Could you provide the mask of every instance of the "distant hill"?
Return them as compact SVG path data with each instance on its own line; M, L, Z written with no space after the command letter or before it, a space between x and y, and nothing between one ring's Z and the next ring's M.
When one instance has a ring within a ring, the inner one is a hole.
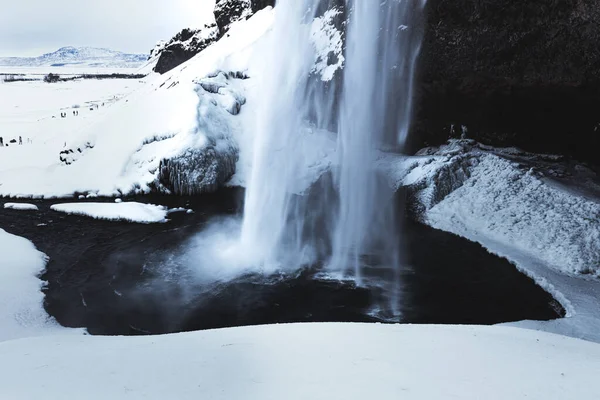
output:
M0 66L23 67L60 67L69 66L76 67L117 68L136 68L142 66L147 60L149 56L142 54L129 54L103 48L81 47L63 47L54 52L41 55L37 57L10 57L0 58Z

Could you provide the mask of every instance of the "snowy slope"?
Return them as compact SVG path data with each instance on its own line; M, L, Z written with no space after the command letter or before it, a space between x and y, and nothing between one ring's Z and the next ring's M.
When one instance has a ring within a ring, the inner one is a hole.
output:
M20 197L41 196L50 197L69 196L76 192L115 196L133 192L145 192L164 184L169 190L181 193L192 193L211 190L223 184L235 171L244 116L252 112L245 109L247 80L245 72L257 41L270 29L273 12L270 8L261 11L248 20L235 23L227 37L212 45L187 62L163 75L151 75L140 86L138 82L125 83L129 89L139 88L127 96L91 112L84 108L81 112L93 118L86 124L71 115L73 108L67 108L68 117L64 119L44 115L37 121L22 121L5 131L13 138L20 132L36 134L51 130L53 135L41 144L37 138L32 146L12 146L1 150L8 154L0 159L0 194ZM66 121L78 121L75 129L60 129ZM31 87L17 83L4 85L11 90ZM45 86L49 90L62 88L58 86ZM12 120L14 115L10 113L6 118Z
M98 399L262 399L399 399L430 400L456 398L466 400L470 399L595 400L600 398L600 385L596 382L600 369L600 345L545 333L502 327L415 326L364 324L297 324L236 328L162 336L138 337L47 337L0 343L0 397L10 399L56 399L75 398Z
M148 55L138 54L129 54L103 48L81 47L77 48L73 47L63 47L54 52L45 54L38 57L10 57L0 58L0 66L21 67L63 67L67 66L86 67L98 67L113 68L117 67L128 68L134 68L142 66L148 59Z

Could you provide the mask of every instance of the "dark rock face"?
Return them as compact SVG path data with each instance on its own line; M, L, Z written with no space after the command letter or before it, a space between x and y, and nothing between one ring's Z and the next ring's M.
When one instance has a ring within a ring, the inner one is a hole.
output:
M255 13L269 6L275 6L275 0L218 0L215 6L214 13L220 36L223 36L228 31L231 24L241 19L244 19L249 17Z
M252 14L252 6L250 0L218 0L215 6L214 12L217 25L219 28L220 36L224 35L227 31L232 23L244 18L246 18Z
M499 146L518 146L530 151L551 152L572 156L581 160L598 163L597 151L600 147L600 116L596 108L600 101L600 53L597 46L600 40L600 4L593 0L538 0L516 2L511 0L428 0L425 35L421 56L419 95L413 132L413 149L430 144L438 144L451 137L460 137L463 133L462 125L466 127L466 136L488 144Z
M214 25L207 25L203 28L198 30L184 29L175 36L161 48L153 50L151 57L158 55L158 60L156 65L153 70L161 74L169 71L186 61L187 61L217 40L218 36L218 28Z
M158 56L159 58L153 71L162 74L169 71L192 58L221 37L226 33L232 23L250 17L256 12L268 6L274 6L276 0L218 0L215 6L214 12L216 24L211 25L207 25L203 28L198 30L184 29L176 35L166 44L159 44L151 53L150 58Z
M255 13L269 6L274 7L275 5L275 0L251 0L251 2L252 12Z

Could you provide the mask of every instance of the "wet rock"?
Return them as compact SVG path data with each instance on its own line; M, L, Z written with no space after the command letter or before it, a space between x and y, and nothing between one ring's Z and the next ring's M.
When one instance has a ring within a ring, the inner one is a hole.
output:
M597 164L599 159L595 154L600 146L599 118L595 107L600 101L600 52L596 51L600 36L600 4L592 0L536 0L525 2L516 2L509 0L431 0L427 2L426 15L427 21L421 58L419 98L413 130L413 148L442 143L450 137L459 138L461 133L451 131L451 125L468 127L467 137L495 146L518 146L530 151L559 153Z

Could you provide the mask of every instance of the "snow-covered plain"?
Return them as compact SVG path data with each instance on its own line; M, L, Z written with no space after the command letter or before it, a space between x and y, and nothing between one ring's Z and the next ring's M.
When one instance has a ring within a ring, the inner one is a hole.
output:
M69 203L52 205L51 209L58 212L62 212L67 214L87 216L92 218L116 221L126 221L140 223L158 223L167 221L166 217L169 212L167 207L156 205L133 202L99 203L90 202L83 203Z
M48 337L0 343L0 396L9 399L63 399L67 398L110 399L361 399L365 398L430 400L437 399L513 399L522 398L544 400L561 399L594 400L600 398L600 385L596 383L600 368L600 345L550 334L505 327L426 326L362 324L294 324L237 328L161 336L139 337Z
M36 66L0 66L0 75L23 75L29 78L40 80L49 73L53 73L63 77L67 77L85 75L89 75L122 74L148 74L152 68L148 69L146 63L139 67L105 67L83 66L62 66L58 67Z
M79 185L70 178L69 169L60 161L61 151L68 151L67 143L74 141L83 143L80 151L87 151L85 133L105 117L116 101L142 85L139 80L84 80L49 84L42 82L19 82L0 84L0 123L4 147L0 147L0 193L17 197L64 195L72 195L74 190ZM93 169L85 172L101 176L104 168L102 164L96 164ZM110 154L104 154L104 164L111 163ZM22 145L18 144L19 135L22 140ZM62 118L60 113L66 113L66 117ZM74 151L80 154L76 147Z
M4 204L4 209L9 209L27 211L35 211L39 209L36 205L27 203L13 203L9 202Z

